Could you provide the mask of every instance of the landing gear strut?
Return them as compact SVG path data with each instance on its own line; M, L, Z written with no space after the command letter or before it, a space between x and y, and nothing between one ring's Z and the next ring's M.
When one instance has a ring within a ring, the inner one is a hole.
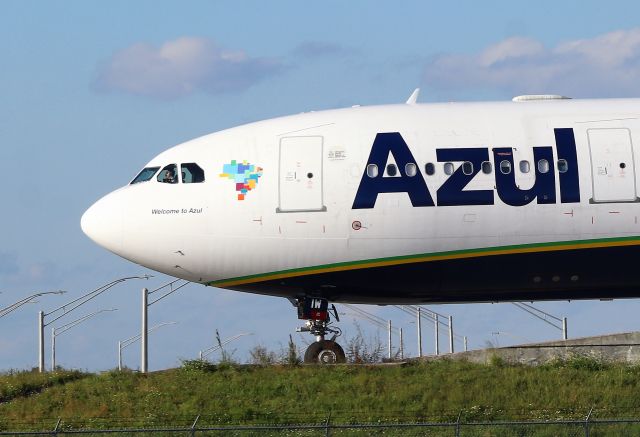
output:
M345 354L343 348L334 340L342 333L339 328L331 326L331 315L339 322L339 318L334 305L332 305L332 310L330 313L327 299L306 297L296 300L296 304L298 312L298 318L302 320L306 320L305 326L298 328L297 332L309 332L316 337L316 341L309 346L306 351L304 357L304 363L315 364L333 364L346 362ZM324 339L328 334L332 334L331 339Z

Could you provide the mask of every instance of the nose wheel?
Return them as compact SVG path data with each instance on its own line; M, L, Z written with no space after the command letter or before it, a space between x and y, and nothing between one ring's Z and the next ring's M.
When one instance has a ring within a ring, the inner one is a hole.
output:
M305 363L311 363L327 365L328 364L337 364L347 362L343 348L339 344L334 341L328 340L323 340L321 341L317 341L311 344L307 349L305 353L304 360Z
M339 318L334 305L332 305L332 310L330 313L327 299L306 297L296 300L296 304L298 311L298 318L302 320L306 320L305 326L298 328L297 332L308 332L316 336L316 341L309 346L305 352L304 359L304 363L309 364L317 364L326 365L342 363L346 363L346 357L343 349L335 340L341 333L339 328L332 326L331 314L338 323ZM324 339L328 334L332 335L330 339Z

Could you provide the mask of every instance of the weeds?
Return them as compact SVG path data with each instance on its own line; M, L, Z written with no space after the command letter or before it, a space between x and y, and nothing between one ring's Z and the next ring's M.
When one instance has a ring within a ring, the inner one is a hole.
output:
M194 359L192 360L181 360L181 370L188 372L214 372L218 369L216 365L208 361L199 359Z
M590 371L603 371L611 368L613 365L605 360L604 359L582 354L576 354L563 358L558 358L545 365L548 367L557 368L569 368L577 370Z
M301 365L302 361L298 352L298 349L291 335L289 335L289 339L287 347L286 352L281 354L282 356L279 363L289 366L296 366Z
M365 339L364 335L359 324L356 323L357 332L355 336L347 340L346 345L345 352L348 362L354 364L377 363L383 360L384 347L379 337Z
M21 372L11 371L0 375L0 403L10 401L18 397L28 396L32 394L37 393L49 387L57 385L61 385L67 382L87 377L88 373L58 369L56 372L44 373L40 373L36 371L19 371Z

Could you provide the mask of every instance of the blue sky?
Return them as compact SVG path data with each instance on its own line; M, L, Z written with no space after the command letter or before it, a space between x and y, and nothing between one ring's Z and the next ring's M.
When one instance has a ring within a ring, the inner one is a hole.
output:
M63 2L5 1L0 4L0 154L3 164L0 264L0 308L38 290L68 289L66 297L46 296L0 320L0 370L36 366L36 315L115 278L147 272L99 248L81 233L79 222L82 212L102 195L126 183L154 155L175 144L197 136L250 121L305 111L361 104L402 102L416 86L422 87L421 101L504 99L528 92L567 94L576 97L638 97L640 93L640 4L632 1L442 2L416 1L235 2L157 1ZM256 333L234 344L240 359L257 343L278 350L298 323L288 301L190 285L152 308L150 323L178 321L153 335L150 352L152 369L171 367L212 343L216 327L224 338L246 330ZM64 366L101 370L115 367L117 342L139 331L139 290L143 285L158 286L169 279L161 276L144 284L138 281L119 286L63 320L70 320L97 309L117 307L119 312L105 313L58 339L58 362ZM473 348L494 340L501 344L558 338L560 333L507 304L439 306L438 312L454 315L459 334L469 336ZM538 306L568 318L571 337L634 329L639 304L634 301L547 303ZM369 309L405 328L409 352L415 353L414 324L397 310L374 307ZM138 349L133 347L125 353L125 364L138 366ZM432 350L431 331L425 326L425 350ZM352 317L346 316L342 328L353 335ZM360 325L375 337L377 331L362 320ZM311 338L295 336L300 346Z

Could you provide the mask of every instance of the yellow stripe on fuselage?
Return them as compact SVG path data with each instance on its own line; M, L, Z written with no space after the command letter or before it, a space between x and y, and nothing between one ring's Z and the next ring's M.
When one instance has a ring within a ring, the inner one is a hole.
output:
M551 243L538 243L527 245L508 246L493 248L481 248L439 253L402 256L391 258L357 261L302 268L227 279L209 282L208 285L224 288L253 283L295 277L334 272L426 262L473 258L502 255L574 250L596 248L631 246L640 245L640 236L593 240L568 241Z

